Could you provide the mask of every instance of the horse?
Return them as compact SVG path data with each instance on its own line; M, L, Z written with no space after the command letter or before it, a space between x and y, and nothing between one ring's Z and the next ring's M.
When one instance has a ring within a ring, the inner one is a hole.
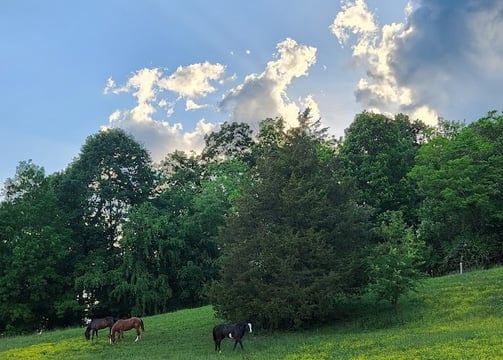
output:
M99 329L103 329L107 327L111 330L112 327L114 323L114 317L110 316L106 316L108 317L94 319L88 324L84 334L87 341L88 340L94 340L94 336L95 334L98 341L98 331Z
M235 341L233 349L234 351L238 342L243 350L242 338L246 333L247 331L251 333L252 331L252 324L248 322L240 322L235 324L222 324L216 325L213 329L213 337L215 345L215 351L221 352L221 341L226 338L234 339Z
M133 317L128 319L120 319L115 322L110 331L109 340L112 345L115 341L115 333L119 332L118 338L124 340L124 336L123 332L130 330L134 328L136 331L136 335L135 343L139 340L141 336L141 332L145 332L143 320L138 317Z

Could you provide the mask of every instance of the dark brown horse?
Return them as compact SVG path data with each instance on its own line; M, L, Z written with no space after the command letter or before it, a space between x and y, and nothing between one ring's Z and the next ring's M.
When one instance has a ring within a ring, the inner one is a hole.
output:
M145 332L143 320L138 317L133 317L128 319L121 319L116 321L112 327L110 333L110 344L115 343L115 333L119 333L118 338L123 340L124 336L123 332L130 330L134 328L136 331L136 337L135 342L139 340L141 336L141 332Z
M114 317L111 316L107 316L109 317L93 319L88 325L84 333L86 340L94 340L94 336L95 334L98 341L98 330L103 329L108 327L111 331L111 329L114 323Z

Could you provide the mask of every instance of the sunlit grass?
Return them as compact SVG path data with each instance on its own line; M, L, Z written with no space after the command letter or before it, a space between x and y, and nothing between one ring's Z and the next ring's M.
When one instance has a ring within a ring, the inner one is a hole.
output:
M140 342L134 343L134 332L127 332L124 343L108 345L106 331L101 331L99 340L92 343L84 340L82 328L51 331L38 335L4 338L0 339L0 359L181 359L273 359L296 360L343 359L387 360L400 359L503 359L503 268L460 274L427 280L417 293L413 293L401 300L399 312L385 304L375 305L371 299L366 299L364 303L351 306L351 320L341 320L332 324L307 331L270 333L255 329L253 334L246 335L243 341L245 350L232 351L233 342L226 340L222 343L222 354L214 353L211 329L218 322L209 306L144 318L145 332Z

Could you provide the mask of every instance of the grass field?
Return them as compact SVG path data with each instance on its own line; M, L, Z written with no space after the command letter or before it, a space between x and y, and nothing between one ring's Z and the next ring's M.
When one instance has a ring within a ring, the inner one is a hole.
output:
M253 334L247 334L243 341L245 349L232 351L233 342L226 340L222 343L222 353L218 354L214 352L211 329L218 322L209 306L144 318L145 332L141 340L134 344L134 332L127 332L124 343L108 345L106 329L101 331L99 340L93 343L84 341L83 328L73 328L48 332L38 335L0 338L0 359L243 359L317 360L322 359L435 359L503 359L503 268L487 270L453 275L426 280L418 292L401 299L399 313L383 304L377 312L375 306L360 306L353 309L354 318L307 331L269 333L255 327Z

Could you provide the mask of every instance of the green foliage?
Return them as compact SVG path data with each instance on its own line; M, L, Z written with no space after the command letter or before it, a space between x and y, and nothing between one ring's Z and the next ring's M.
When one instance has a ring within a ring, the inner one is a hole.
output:
M249 125L244 123L228 123L226 122L221 125L220 130L204 136L206 145L202 153L202 159L210 161L214 161L237 160L249 164L253 163L252 149L254 144L252 137L252 131Z
M0 244L1 249L0 260L0 331L8 331L13 333L54 326L71 320L66 317L68 308L75 309L76 301L68 301L71 297L67 285L71 280L69 272L69 259L70 234L66 227L66 218L64 213L58 208L51 177L45 177L43 170L30 162L20 164L14 180L9 182L8 191L8 201L0 204Z
M140 204L148 199L154 187L154 174L152 170L150 156L146 150L129 135L120 129L109 129L88 137L79 155L67 169L58 185L59 202L69 217L73 240L72 249L75 263L74 274L76 296L84 307L91 308L91 313L103 314L112 311L128 313L131 309L125 308L109 296L116 283L114 272L118 265L121 251L117 244L122 234L122 228L132 206Z
M498 234L502 232L503 209L501 181L503 174L503 116L491 112L488 116L464 127L457 126L455 131L447 131L447 136L439 135L421 148L416 159L416 166L411 170L409 177L416 182L423 201L419 213L420 224L418 233L431 249L431 255L428 265L431 270L442 273L452 271L458 267L458 263L462 262L467 266L474 268L500 262L503 248Z
M388 212L382 215L382 221L379 230L379 236L382 240L373 250L369 256L368 261L370 270L369 274L370 278L369 290L376 295L379 300L386 300L396 306L400 297L404 295L408 292L416 289L419 280L426 275L419 270L424 261L425 244L415 238L412 228L405 226L401 212Z
M415 287L421 242L429 247L422 269L436 275L457 270L460 261L466 270L502 263L503 201L501 182L503 175L503 116L496 111L469 125L441 120L434 130L400 113L393 118L367 112L357 115L337 148L308 110L298 114L299 127L288 129L282 118L263 120L255 141L248 124L223 124L218 132L208 135L202 156L175 151L153 169L150 156L133 138L120 129L107 130L88 137L79 155L64 172L46 177L43 169L29 161L20 163L16 175L6 181L0 211L0 331L18 332L41 327L77 324L86 308L87 315L148 315L207 303L210 283L217 279L210 296L221 316L233 321L251 317L266 328L298 328L326 321L337 314L344 296L358 294L371 279L374 294L393 303ZM370 252L373 266L365 267L363 261Z
M339 156L345 174L353 178L356 184L358 202L369 206L374 209L375 217L388 210L395 211L403 211L407 221L412 223L416 196L411 185L407 180L406 175L414 165L414 158L419 147L428 135L428 128L420 122L411 122L407 116L400 114L393 119L377 113L363 112L355 117L354 121L346 131L344 140L339 148Z
M248 166L239 160L212 161L208 163L193 155L189 156L179 151L168 155L158 169L160 180L158 194L150 201L131 212L128 221L124 227L124 237L119 243L123 252L116 276L119 286L113 290L114 296L122 301L130 298L130 307L139 314L153 314L168 310L196 306L206 303L206 288L218 275L220 252L218 246L218 228L224 224L225 217L232 211L232 201L239 197L240 189L244 182L248 181ZM144 296L148 295L149 301L138 301Z
M111 292L111 296L116 298L119 302L125 304L125 308L130 309L130 315L139 316L164 312L168 310L168 305L173 293L170 284L170 276L173 272L172 258L176 258L182 245L176 241L172 241L166 236L164 219L160 215L158 210L149 203L145 203L130 212L128 221L124 226L124 235L119 242L122 254L120 264L115 273L116 285Z
M228 219L220 234L224 257L221 279L212 285L210 299L219 315L229 320L252 319L261 326L273 329L280 328L296 328L328 320L333 315L337 297L361 286L359 254L362 247L358 246L365 238L365 215L361 208L355 207L343 178L338 178L333 170L334 152L330 158L324 150L320 159L320 148L326 149L326 144L316 131L302 128L295 128L285 133L281 131L281 122L276 125L266 121L266 143L258 145L260 155L252 174L253 181L243 191L243 196L235 202L235 211Z

